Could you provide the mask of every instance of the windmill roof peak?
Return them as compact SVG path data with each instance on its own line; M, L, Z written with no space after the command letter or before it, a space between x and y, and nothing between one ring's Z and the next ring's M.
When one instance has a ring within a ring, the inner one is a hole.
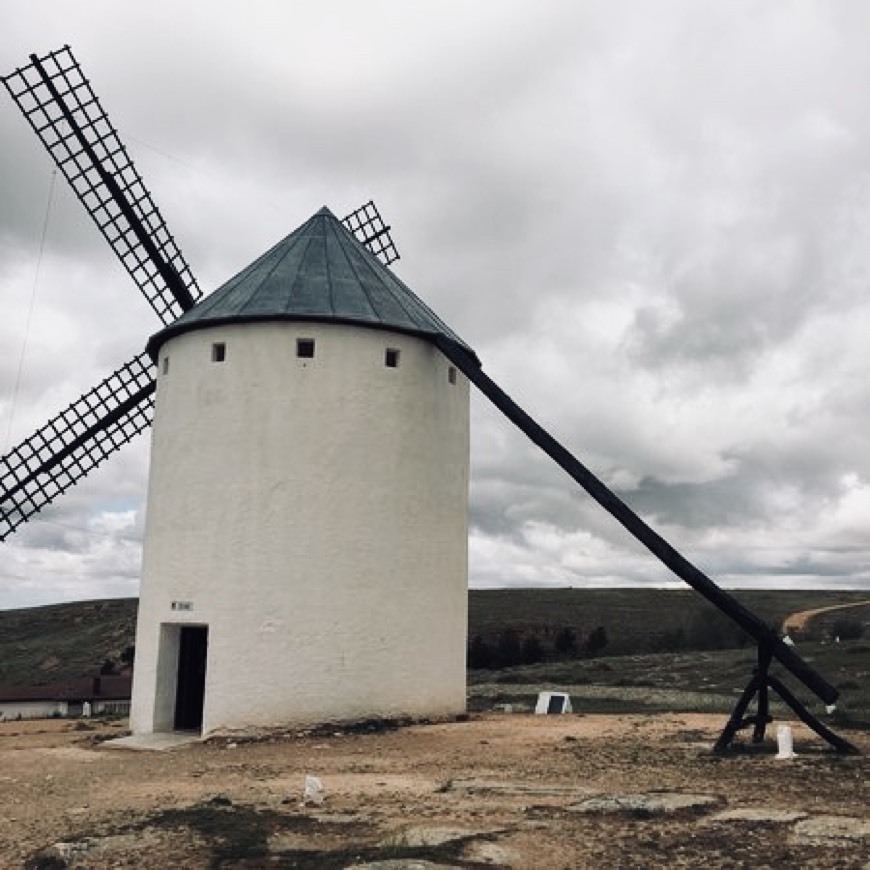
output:
M306 222L170 325L150 338L146 350L155 359L164 341L183 332L229 323L277 320L335 322L409 333L434 341L440 336L474 354L469 347L385 265L353 236L325 205Z

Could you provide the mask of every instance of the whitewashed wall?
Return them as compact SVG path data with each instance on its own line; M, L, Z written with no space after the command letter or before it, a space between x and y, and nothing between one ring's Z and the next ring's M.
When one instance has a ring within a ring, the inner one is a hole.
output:
M175 664L170 647L158 666L160 627L184 622L209 626L209 647L203 731L385 715L442 715L464 710L467 598L468 383L460 372L450 384L448 361L428 342L406 335L349 326L274 322L216 327L180 335L163 346L160 360L131 720L134 733L170 729L175 687ZM296 339L315 339L315 359L296 358ZM399 349L399 367L384 366L385 348ZM225 342L226 360L212 363L212 345ZM173 610L173 602L184 602L190 610Z
M51 700L33 700L31 701L18 701L0 702L0 721L8 721L20 719L34 719L51 718L59 716L64 717L71 715L77 716L81 714L81 704L71 704L67 701Z

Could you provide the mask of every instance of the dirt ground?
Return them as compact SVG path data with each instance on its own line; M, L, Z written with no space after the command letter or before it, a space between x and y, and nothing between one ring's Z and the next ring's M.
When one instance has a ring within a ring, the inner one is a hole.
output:
M796 758L777 760L775 740L763 749L716 757L709 750L724 721L722 715L690 714L643 716L484 714L465 721L386 728L270 734L251 740L223 737L157 753L108 748L103 740L123 733L125 724L58 720L0 723L0 868L338 868L367 865L389 868L466 867L553 868L870 868L870 733L847 733L865 755L836 756L802 728L794 727ZM302 803L306 774L318 777L324 789L322 803Z
M812 620L819 615L836 611L847 610L854 608L861 608L870 605L870 599L866 600L844 604L835 605L792 613L783 621L781 630L784 635L788 635L805 630L810 622Z

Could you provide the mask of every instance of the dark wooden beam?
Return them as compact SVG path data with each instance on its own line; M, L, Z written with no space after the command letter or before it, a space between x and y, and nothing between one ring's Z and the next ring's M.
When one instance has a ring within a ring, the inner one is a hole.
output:
M490 378L484 373L477 358L460 345L444 336L436 336L434 340L441 351L493 404L579 484L596 501L675 574L727 615L826 704L833 704L839 695L838 691L814 670L763 621L717 585L657 533L611 490L517 404Z

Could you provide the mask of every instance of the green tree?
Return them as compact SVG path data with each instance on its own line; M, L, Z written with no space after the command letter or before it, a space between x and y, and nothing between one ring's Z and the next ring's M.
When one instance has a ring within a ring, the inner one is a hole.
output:
M496 647L496 657L495 666L499 668L510 667L518 665L522 662L522 646L519 633L513 628L506 628L499 634Z
M653 636L650 643L650 652L675 652L685 649L687 645L687 640L685 630L681 627L668 629Z
M525 637L522 643L522 662L525 664L535 664L544 660L544 649L540 641L536 635L532 634Z
M578 650L576 634L573 629L569 627L564 627L557 634L554 641L554 650L559 656L574 657Z
M832 623L830 635L832 639L849 640L856 640L862 637L864 630L864 624L858 619L846 617L840 617Z
M473 638L468 648L467 655L467 666L472 669L487 669L493 667L493 654L491 648L481 636L477 634Z
M585 648L586 652L590 655L595 655L607 646L608 640L605 628L602 626L598 626L590 633L586 641Z
M748 635L729 617L721 611L711 606L706 606L691 617L686 630L686 645L689 649L708 650L735 648L743 648L748 640Z

